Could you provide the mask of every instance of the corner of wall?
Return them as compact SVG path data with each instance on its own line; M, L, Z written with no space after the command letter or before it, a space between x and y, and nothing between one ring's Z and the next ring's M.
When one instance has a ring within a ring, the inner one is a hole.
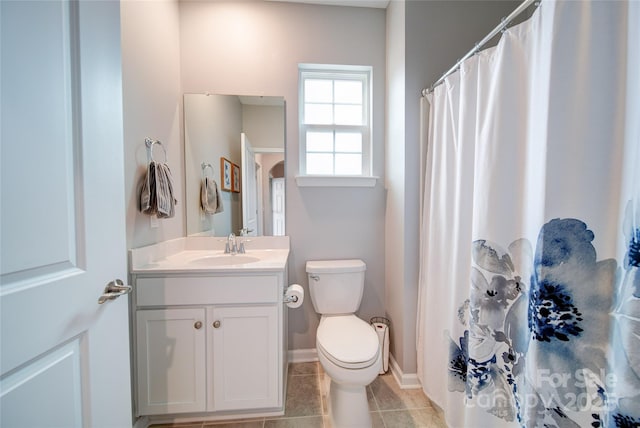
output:
M404 220L405 212L406 185L405 160L406 155L405 140L405 100L406 60L405 56L406 46L405 1L390 2L387 9L386 32L386 62L387 78L386 85L385 150L385 184L387 191L385 214L385 303L386 315L391 321L391 353L403 361L405 357L405 346L407 339L405 329L406 324L404 291L405 285L405 234L407 233Z

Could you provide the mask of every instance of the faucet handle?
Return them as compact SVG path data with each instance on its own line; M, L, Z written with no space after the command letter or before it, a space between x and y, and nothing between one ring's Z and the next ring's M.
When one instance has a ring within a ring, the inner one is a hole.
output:
M241 241L239 244L239 248L238 248L237 252L241 254L245 254L246 253L245 249L244 242Z
M229 242L226 242L225 244L225 248L224 253L226 254L230 254L231 252L230 245L229 247Z

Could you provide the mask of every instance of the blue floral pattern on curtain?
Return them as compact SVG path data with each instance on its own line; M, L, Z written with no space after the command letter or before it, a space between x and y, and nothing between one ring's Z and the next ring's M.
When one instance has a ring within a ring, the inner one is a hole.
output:
M467 404L481 408L501 419L528 427L581 427L587 421L594 427L640 427L640 272L640 219L627 218L625 234L627 245L625 258L620 267L615 259L598 260L594 244L595 235L582 220L570 218L552 220L541 227L535 249L527 239L518 239L505 248L483 239L473 242L470 296L458 309L458 319L465 327L463 337L450 338L449 391L464 392Z

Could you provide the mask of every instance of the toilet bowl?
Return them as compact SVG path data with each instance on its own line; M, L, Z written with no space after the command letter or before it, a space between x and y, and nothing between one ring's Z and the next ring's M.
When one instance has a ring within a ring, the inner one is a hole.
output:
M378 336L373 327L368 323L357 317L354 313L359 307L363 292L365 263L359 260L338 260L332 261L306 262L311 297L315 310L322 315L316 334L316 347L319 360L325 372L331 380L329 390L329 414L334 428L371 428L371 421L365 387L376 378L380 370L382 360Z
M318 358L325 372L331 380L329 388L329 412L334 428L371 428L371 422L366 391L366 387L377 377L381 363L378 340L375 330L368 324L354 315L345 316L325 316L321 320L316 339Z

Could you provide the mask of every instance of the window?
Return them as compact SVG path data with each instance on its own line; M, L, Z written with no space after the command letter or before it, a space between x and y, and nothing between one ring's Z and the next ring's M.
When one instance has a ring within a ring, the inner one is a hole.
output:
M301 164L301 175L334 176L371 176L370 143L370 118L371 114L370 101L370 86L371 67L299 65L300 112Z

